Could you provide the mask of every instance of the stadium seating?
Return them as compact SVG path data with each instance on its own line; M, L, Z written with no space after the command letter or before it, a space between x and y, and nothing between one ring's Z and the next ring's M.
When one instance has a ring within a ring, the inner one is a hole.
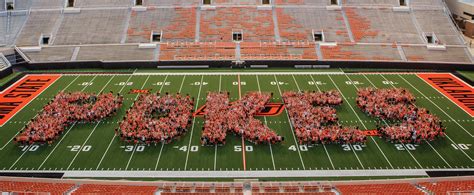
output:
M472 193L474 189L474 181L472 180L470 181L451 181L431 182L427 182L419 183L418 185L423 188L428 190L436 194L460 193Z
M439 181L431 181L428 179L421 179L421 181L417 181L418 179L393 182L389 180L373 183L365 181L353 181L349 183L343 181L332 184L328 184L325 182L256 182L246 183L244 188L244 182L173 182L139 183L133 182L117 183L112 181L99 184L88 182L84 183L80 182L68 181L68 183L60 183L56 180L48 182L46 178L42 182L0 181L0 192L12 192L20 194L63 194L67 193L76 194L101 194L105 193L114 194L154 194L159 193L165 195L189 194L200 195L208 194L223 195L234 195L247 193L273 195L281 194L302 195L308 195L312 194L323 195L346 194L426 194L470 193L474 192L474 180L458 179L436 179Z
M119 194L152 194L157 191L158 188L155 186L145 186L123 185L110 185L90 184L83 184L76 190L71 194L92 194L90 193L98 194L102 193Z
M66 183L54 183L32 182L22 182L4 181L0 181L0 192L4 192L27 193L36 193L34 194L49 193L54 195L58 195L63 194L67 192L72 189L75 185L74 184Z
M364 193L371 194L369 193L378 194L387 194L403 192L407 194L425 194L420 190L419 190L414 186L408 183L400 183L398 184L368 184L346 185L336 185L337 190L343 194L348 194L356 192L359 193Z

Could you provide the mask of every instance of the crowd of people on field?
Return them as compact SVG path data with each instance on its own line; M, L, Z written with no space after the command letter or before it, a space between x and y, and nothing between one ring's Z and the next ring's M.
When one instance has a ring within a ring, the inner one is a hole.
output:
M269 143L275 144L281 142L284 138L278 135L259 120L253 117L255 114L265 108L265 104L271 99L272 95L271 93L250 92L248 93L238 101L231 103L229 101L229 93L225 92L210 92L207 97L206 107L204 110L205 125L204 123L201 139L201 143L204 145L210 145L225 144L226 140L226 136L228 132L241 136L245 139L256 144Z
M78 92L68 93L60 92L50 103L43 107L42 111L25 126L24 130L20 131L18 136L15 139L15 141L22 144L45 143L51 144L63 131L75 122L95 122L107 117L116 113L121 106L123 101L123 96L119 95L115 96L111 93L106 93L98 95L91 93Z
M143 94L138 97L138 99L128 111L120 124L118 129L116 129L116 134L120 136L124 141L128 142L149 144L161 142L168 143L187 132L188 128L191 123L193 112L193 105L194 100L188 95L184 96L180 94L172 95L167 93L163 95L159 94Z
M327 144L331 143L344 144L361 144L366 142L366 136L363 131L359 130L358 127L344 126L338 124L338 118L334 107L343 103L340 92L333 90L325 92L297 92L289 91L283 93L283 99L297 138L300 144L315 144L320 143Z
M359 108L369 115L375 117L385 120L387 124L383 125L378 125L377 129L381 137L393 142L410 143L419 143L424 140L431 141L440 136L444 136L444 129L438 117L429 113L429 111L424 108L420 108L415 105L415 98L408 90L401 88L382 89L364 88L358 90L358 96L356 102ZM398 123L391 125L387 123L391 123L394 121Z

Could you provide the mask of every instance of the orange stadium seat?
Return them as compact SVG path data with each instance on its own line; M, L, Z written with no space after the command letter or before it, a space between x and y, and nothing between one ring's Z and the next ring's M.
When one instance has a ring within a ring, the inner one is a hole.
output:
M6 192L25 193L44 194L42 193L49 194L63 194L72 189L74 185L75 184L63 183L51 183L29 182L20 182L4 181L0 181L0 192Z
M431 183L429 182L419 183L420 186L424 187L431 192L435 193L436 194L447 194L448 192L463 193L467 193L472 194L474 191L474 180L469 180L471 181L449 181L435 182Z
M153 194L159 189L155 186L144 186L122 185L110 185L88 184L82 184L84 185L80 185L78 189L73 192L72 194L93 194L91 193L97 194L102 193L121 194Z
M357 193L364 193L385 194L395 194L399 193L410 194L421 194L419 195L425 194L420 190L418 189L414 186L408 183L400 183L396 184L366 184L344 185L338 185L336 186L337 190L343 194L348 194L356 192Z

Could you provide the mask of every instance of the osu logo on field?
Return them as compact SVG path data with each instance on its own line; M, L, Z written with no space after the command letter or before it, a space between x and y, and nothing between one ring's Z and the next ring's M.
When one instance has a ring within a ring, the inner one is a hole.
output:
M131 89L129 93L130 94L147 94L151 91L148 89Z
M284 108L284 104L280 103L267 103L265 106L265 108L258 112L257 113L255 116L277 116L281 114ZM195 112L194 116L204 116L204 110L206 107L205 105L201 107Z

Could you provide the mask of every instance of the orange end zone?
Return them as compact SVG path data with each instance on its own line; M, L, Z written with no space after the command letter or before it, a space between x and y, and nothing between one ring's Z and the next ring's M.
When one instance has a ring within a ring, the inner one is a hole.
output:
M416 75L436 89L443 94L472 117L474 117L474 88L453 75L448 73L437 73L433 74L427 73L421 73Z
M58 75L27 75L17 82L12 86L0 93L0 126L2 126L24 107L30 103L34 99L58 79L62 76Z

